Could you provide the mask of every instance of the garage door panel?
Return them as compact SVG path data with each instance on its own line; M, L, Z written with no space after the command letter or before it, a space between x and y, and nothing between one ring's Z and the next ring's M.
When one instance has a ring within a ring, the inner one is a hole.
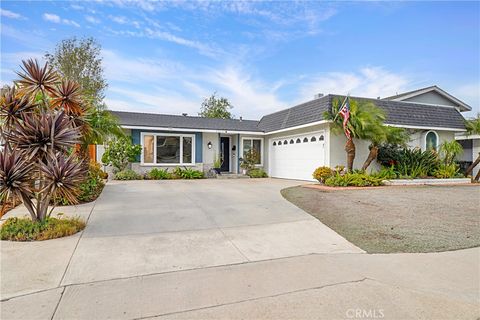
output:
M312 175L313 171L318 167L324 165L325 161L325 148L324 141L320 141L320 136L324 135L324 132L317 132L308 134L284 137L270 140L270 161L270 175L273 177L306 180L313 180ZM316 141L311 141L313 136ZM302 143L297 143L299 138ZM280 140L282 145L277 145ZM289 142L293 140L293 145ZM274 147L273 142L277 142ZM283 143L287 141L286 145Z

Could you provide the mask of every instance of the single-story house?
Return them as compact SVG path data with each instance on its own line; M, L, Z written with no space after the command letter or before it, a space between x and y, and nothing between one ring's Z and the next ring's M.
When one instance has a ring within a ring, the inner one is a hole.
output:
M346 165L345 136L332 134L330 129L331 123L323 118L323 113L331 108L333 99L342 99L342 96L330 95L317 95L313 100L264 116L259 120L205 118L194 116L112 111L119 119L121 125L131 137L134 143L142 145L142 152L136 163L132 163L132 169L139 172L145 172L155 167L172 168L179 166L186 166L205 171L211 169L217 156L223 158L222 171L233 173L241 173L241 159L246 151L254 148L260 156L257 166L262 168L272 177L306 180L312 180L312 173L318 166L327 166ZM471 110L470 106L435 86L383 99L351 97L353 99L370 100L385 111L387 116L386 124L406 128L411 136L410 147L436 148L444 141L455 139L455 133L465 132L464 119L460 112ZM356 141L356 150L355 167L361 167L369 152L369 141ZM101 159L101 145L96 158Z

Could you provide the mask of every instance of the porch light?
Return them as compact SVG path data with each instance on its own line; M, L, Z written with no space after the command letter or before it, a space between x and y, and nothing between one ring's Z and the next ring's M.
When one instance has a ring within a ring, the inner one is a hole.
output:
M212 148L212 144L210 140L207 144L208 149L211 149Z

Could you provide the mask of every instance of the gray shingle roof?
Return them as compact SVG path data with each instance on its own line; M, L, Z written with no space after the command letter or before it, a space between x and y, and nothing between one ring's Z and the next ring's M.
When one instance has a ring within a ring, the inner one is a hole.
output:
M321 98L315 99L287 109L263 116L260 121L246 120L216 119L188 116L112 111L119 119L121 125L130 126L176 128L191 129L223 130L236 131L270 132L315 122L323 120L323 113L331 108L332 101L336 98L343 99L345 96L328 95ZM433 128L465 129L463 116L455 108L449 107L426 105L415 103L357 97L350 97L353 99L370 101L385 111L387 124L403 126L413 126Z
M121 111L110 111L119 118L119 123L124 126L160 127L167 128L197 129L218 130L245 131L261 131L258 127L258 121L248 120L226 119L205 118L201 117L172 115L148 113L127 112Z
M465 129L463 116L455 108L429 105L425 105L400 101L396 101L373 99L358 97L350 97L353 99L370 101L385 111L387 124L408 126L435 127L459 129ZM344 96L328 95L321 98L317 99L262 117L259 123L259 127L266 132L269 132L323 120L323 113L331 108L332 101L336 98L343 100Z

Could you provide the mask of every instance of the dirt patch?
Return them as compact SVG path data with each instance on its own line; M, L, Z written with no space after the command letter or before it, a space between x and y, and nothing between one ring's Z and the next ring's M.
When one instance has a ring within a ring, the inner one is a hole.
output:
M432 252L453 250L480 246L480 186L470 185L459 185L455 186L426 186L371 188L363 190L342 190L330 191L312 188L296 187L284 189L280 192L286 199L315 217L354 244L370 253L419 252Z

